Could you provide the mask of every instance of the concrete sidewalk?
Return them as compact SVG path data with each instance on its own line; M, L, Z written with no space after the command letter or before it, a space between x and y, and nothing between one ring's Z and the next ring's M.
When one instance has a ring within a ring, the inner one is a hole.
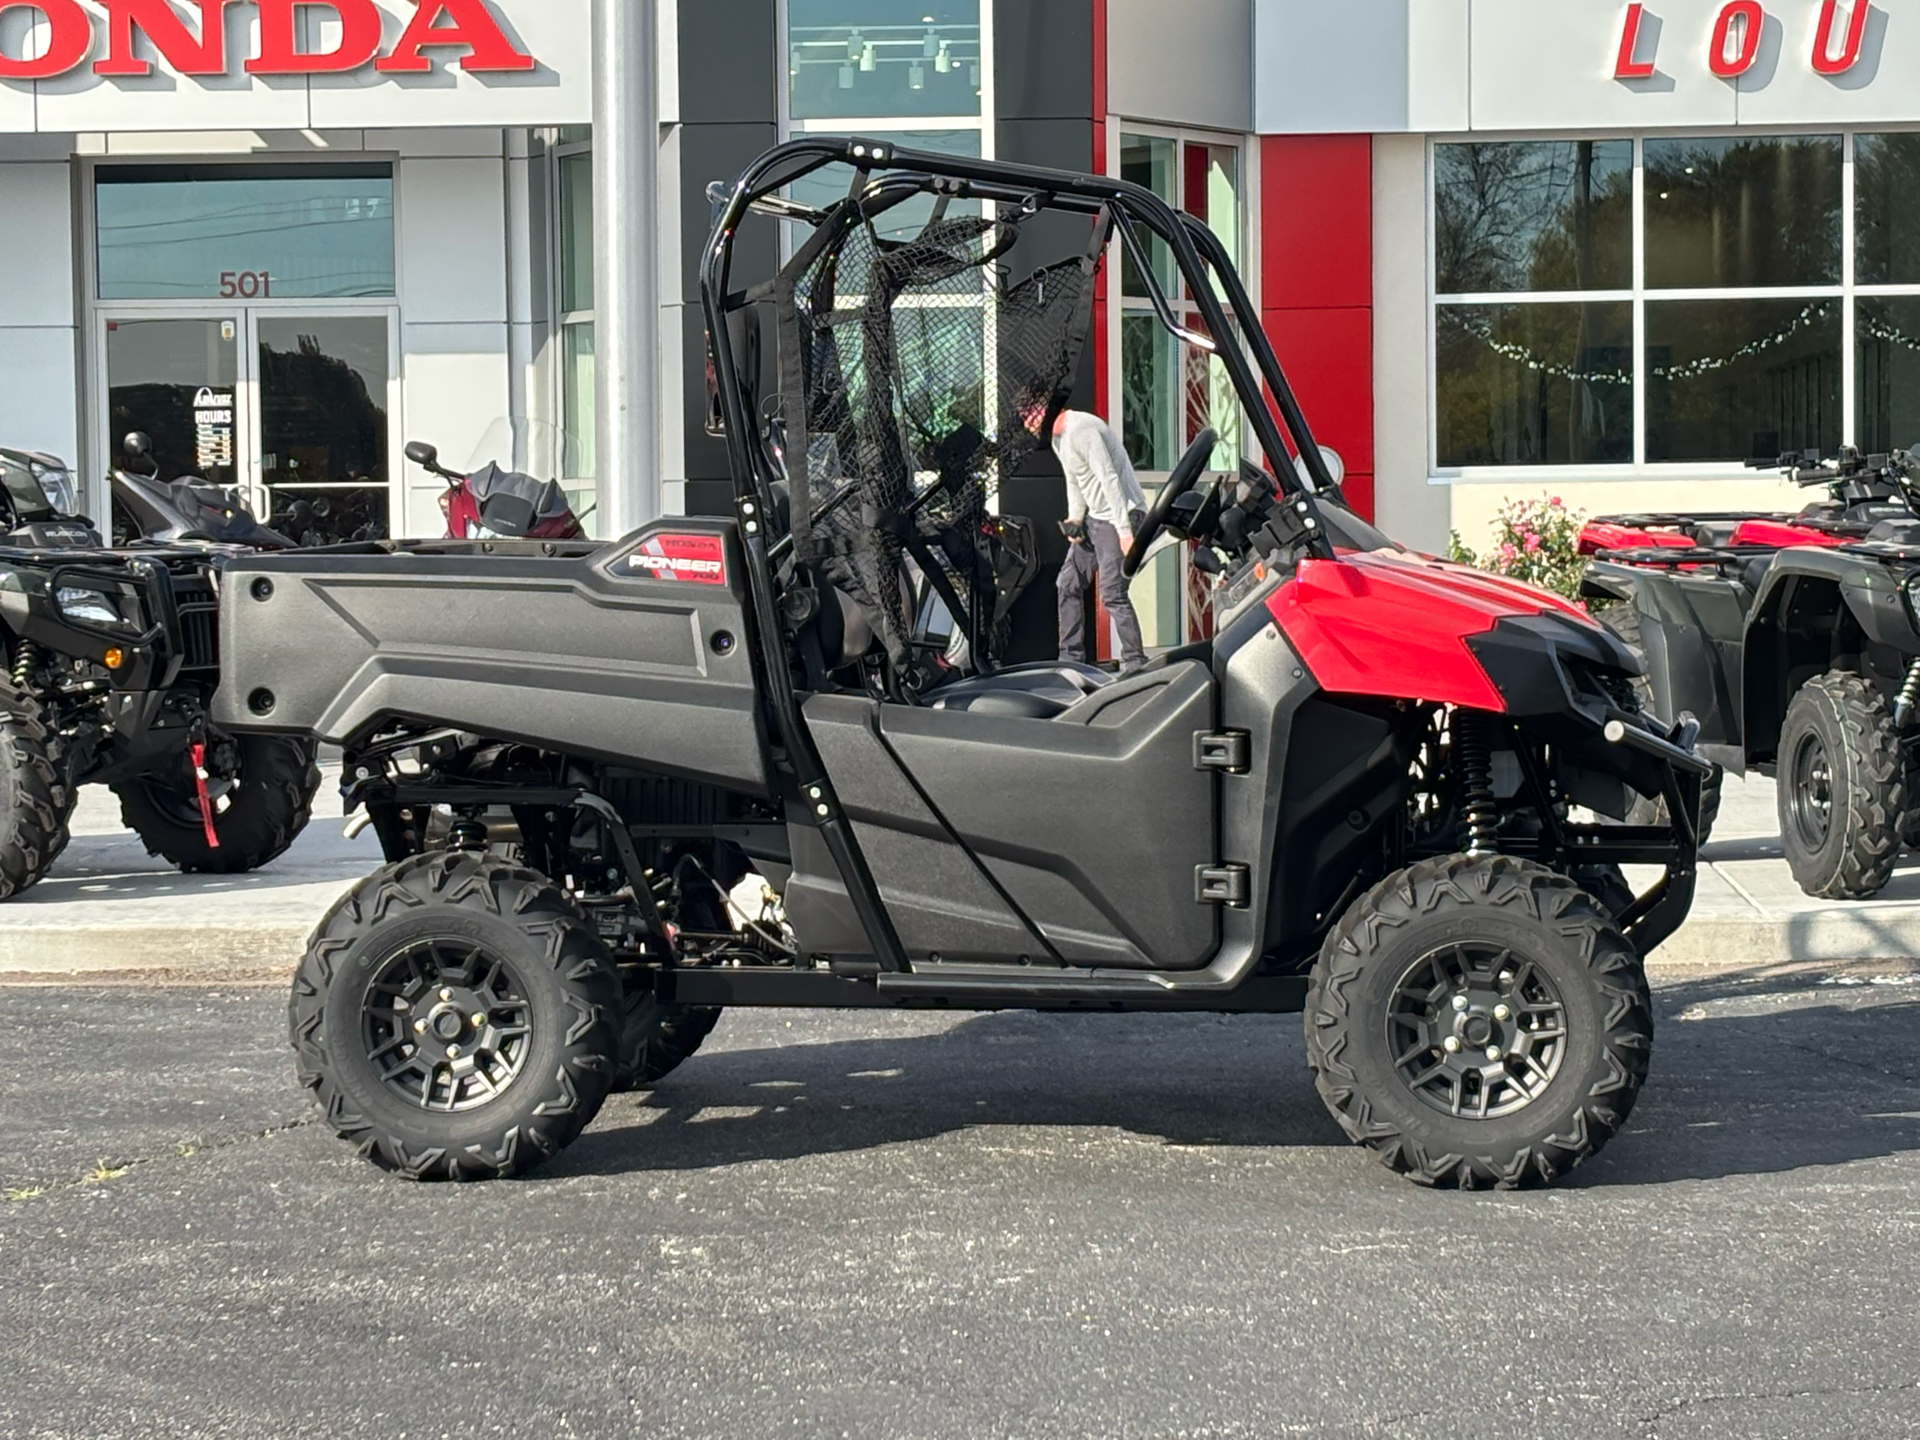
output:
M344 840L332 773L316 801L316 820L285 858L257 874L233 877L183 876L152 857L119 822L117 802L104 788L84 791L71 847L48 880L0 908L0 981L55 982L67 976L280 982L295 963L313 926L344 890L382 864L372 833ZM1706 850L1694 913L1686 926L1651 958L1657 964L1713 967L1915 959L1920 956L1920 856L1908 856L1886 891L1875 901L1847 904L1810 901L1795 885L1779 850L1771 781L1730 781L1716 837Z

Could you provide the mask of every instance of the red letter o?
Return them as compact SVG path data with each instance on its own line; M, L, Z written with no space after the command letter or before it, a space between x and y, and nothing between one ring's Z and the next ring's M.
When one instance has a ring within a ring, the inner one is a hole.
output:
M0 79L35 80L54 78L76 69L84 62L92 47L93 33L90 19L77 0L0 0L0 16L15 8L30 8L40 11L50 24L50 41L45 55L34 60L16 59L0 54Z
M1721 11L1714 30L1709 59L1712 73L1721 78L1737 78L1751 69L1757 58L1765 16L1760 0L1732 0ZM1739 53L1730 59L1727 52L1735 19L1744 20Z

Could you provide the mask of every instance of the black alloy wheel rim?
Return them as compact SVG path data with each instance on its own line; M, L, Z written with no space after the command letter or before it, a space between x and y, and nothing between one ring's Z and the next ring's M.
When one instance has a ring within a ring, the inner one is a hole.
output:
M1798 837L1806 850L1817 851L1823 847L1831 834L1833 803L1833 776L1827 748L1818 733L1809 733L1800 737L1793 752L1789 814Z
M1568 1045L1567 1011L1557 986L1535 962L1509 948L1488 944L1462 943L1436 949L1410 966L1393 989L1387 1008L1386 1038L1397 1074L1420 1102L1450 1117L1478 1120L1496 1119L1523 1110L1545 1093L1561 1069Z
M365 1056L385 1088L418 1110L461 1114L497 1100L524 1070L532 1047L534 1011L512 964L472 942L436 938L417 942L394 953L376 968L362 1003L361 1035Z

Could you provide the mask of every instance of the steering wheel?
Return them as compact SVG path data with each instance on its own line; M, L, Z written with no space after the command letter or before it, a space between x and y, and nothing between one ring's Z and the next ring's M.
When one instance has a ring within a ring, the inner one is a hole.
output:
M1130 579L1138 572L1153 542L1165 527L1176 502L1198 484L1219 438L1215 430L1209 428L1202 431L1179 460L1144 521L1135 534L1132 546L1123 561L1123 575Z

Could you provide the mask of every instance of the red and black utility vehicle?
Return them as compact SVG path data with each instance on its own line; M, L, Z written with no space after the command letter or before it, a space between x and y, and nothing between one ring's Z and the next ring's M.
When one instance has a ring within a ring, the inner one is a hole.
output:
M1699 753L1738 775L1753 770L1775 776L1783 850L1802 889L1822 898L1869 899L1889 881L1902 846L1920 842L1920 789L1912 776L1920 694L1920 638L1911 591L1920 575L1920 458L1904 452L1866 456L1850 449L1829 462L1808 454L1754 465L1783 468L1801 485L1827 487L1829 496L1794 515L1644 515L1607 517L1586 527L1581 544L1594 558L1581 586L1587 599L1616 602L1601 612L1602 622L1646 657L1641 708L1657 716L1689 716L1699 725ZM1704 790L1702 834L1709 829L1720 791L1717 773Z
M1126 181L810 136L767 153L730 190L704 263L702 291L737 498L732 518L664 521L614 543L449 541L246 561L226 585L223 725L333 740L392 863L344 898L316 930L291 1000L297 1067L336 1130L379 1164L419 1178L476 1178L522 1171L573 1140L612 1088L649 1084L688 1057L726 1006L1301 1012L1320 1093L1347 1133L1420 1182L1459 1186L1542 1184L1596 1153L1622 1126L1648 1070L1652 1019L1642 957L1682 923L1693 895L1699 780L1691 733L1639 712L1634 654L1579 610L1539 591L1411 554L1324 504L1332 477L1226 252L1207 228ZM1001 665L995 640L1008 530L992 514L996 478L1038 452L1079 368L1102 259L1116 242L1134 257L1162 325L1230 377L1265 465L1247 478L1206 475L1217 436L1200 435L1158 495L1127 560L1136 568L1163 531L1187 536L1219 573L1218 634L1125 677L1081 664ZM799 226L791 261L770 278L733 274L744 226ZM853 176L844 200L817 210L781 198L795 181L832 165ZM1182 328L1145 255L1171 255L1202 323ZM1660 824L1619 822L1642 795L1666 802ZM962 637L929 632L923 588ZM1656 866L1657 879L1635 894L1621 866Z

